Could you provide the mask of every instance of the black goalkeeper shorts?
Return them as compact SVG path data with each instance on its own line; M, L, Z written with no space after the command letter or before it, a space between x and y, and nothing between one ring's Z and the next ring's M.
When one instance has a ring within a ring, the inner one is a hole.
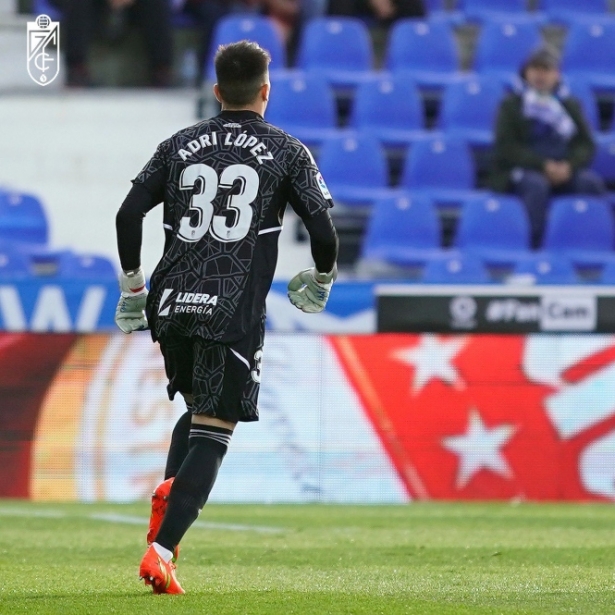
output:
M260 373L264 336L264 319L247 335L238 342L226 344L197 337L170 336L160 339L160 347L164 358L166 374L169 381L167 389L171 401L177 392L193 395L192 413L205 415L229 422L246 422L259 420L257 405L260 383Z

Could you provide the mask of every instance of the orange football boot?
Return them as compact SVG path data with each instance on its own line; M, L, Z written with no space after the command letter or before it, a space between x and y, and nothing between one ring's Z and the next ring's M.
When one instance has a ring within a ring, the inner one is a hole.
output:
M166 563L157 553L153 545L150 545L147 550L141 562L139 572L140 578L143 579L146 585L151 585L155 594L185 594L184 590L179 583L175 575L175 566L172 562Z
M148 546L154 542L165 515L169 495L174 478L169 478L157 486L152 495L151 500L151 512L147 537L147 542ZM173 562L177 561L179 554L179 545L174 549Z

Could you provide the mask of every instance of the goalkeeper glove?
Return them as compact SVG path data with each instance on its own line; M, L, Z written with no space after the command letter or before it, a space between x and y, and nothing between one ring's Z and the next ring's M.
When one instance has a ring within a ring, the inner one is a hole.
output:
M288 296L291 303L296 307L306 313L319 313L324 309L328 299L332 285L337 277L337 265L333 269L330 273L320 273L314 268L302 271L291 279L288 285Z
M119 277L121 296L116 308L115 317L115 321L118 327L125 333L129 334L133 331L144 330L148 327L145 312L146 301L148 293L145 283L144 272L140 266L139 269L129 272L122 271Z

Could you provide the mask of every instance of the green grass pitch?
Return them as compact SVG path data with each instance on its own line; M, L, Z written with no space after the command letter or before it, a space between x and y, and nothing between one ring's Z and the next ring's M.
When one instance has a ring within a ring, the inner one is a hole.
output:
M0 613L21 614L181 614L203 613L215 615L347 615L552 614L613 615L615 611L615 507L610 505L526 504L413 504L405 506L243 505L208 505L183 542L177 575L187 592L186 596L155 596L137 578L138 565L143 552L149 505L34 504L20 501L0 501Z

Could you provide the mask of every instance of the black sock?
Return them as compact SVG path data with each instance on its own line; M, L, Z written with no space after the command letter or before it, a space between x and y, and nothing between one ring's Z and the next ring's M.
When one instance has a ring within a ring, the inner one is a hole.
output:
M176 476L189 451L189 434L192 420L191 405L187 404L188 411L180 416L173 430L167 458L164 476L165 480Z
M232 434L232 430L206 425L192 425L190 432L190 450L176 476L171 488L168 504L165 516L155 540L159 544L171 552L177 546L188 529L197 518L207 499L215 482L218 471L227 450Z

